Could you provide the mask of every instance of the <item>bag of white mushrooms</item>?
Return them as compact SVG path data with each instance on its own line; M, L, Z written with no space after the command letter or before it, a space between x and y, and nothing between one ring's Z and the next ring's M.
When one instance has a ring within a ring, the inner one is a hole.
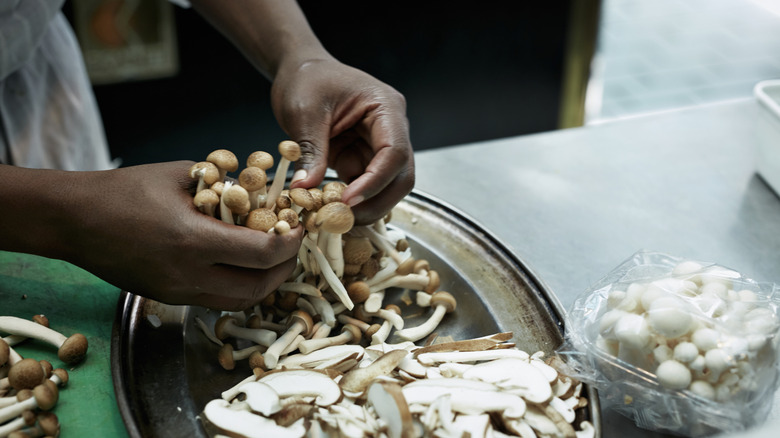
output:
M735 271L716 264L686 260L657 252L639 251L576 299L570 313L566 344L558 351L570 368L567 373L595 386L603 409L613 409L630 418L641 428L687 436L700 436L745 429L761 423L768 417L778 385L778 342L780 293L776 285L755 282Z
M297 146L288 140L279 146L284 158L269 189L264 173L252 170L260 182L250 184L242 171L236 185L214 170L237 171L237 160L224 151L193 167L191 175L200 181L195 203L202 211L232 224L248 226L263 232L282 232L301 223L306 229L297 267L289 279L261 303L243 312L224 312L212 327L197 317L195 322L211 342L220 346L217 360L224 368L249 375L208 402L200 417L210 436L267 437L350 437L499 436L591 438L598 432L588 420L582 383L558 373L541 352L530 354L517 348L511 341L512 333L493 333L475 339L455 340L436 330L444 318L457 318L455 297L440 289L439 276L425 260L415 260L403 233L386 224L388 217L370 225L356 226L349 207L340 200L341 183L332 182L319 189L282 191L289 161L295 161L299 153L286 154ZM423 323L409 327L399 306L387 304L386 293L406 291L409 304L429 315ZM247 169L255 168L257 154L247 160ZM263 172L273 164L263 160Z

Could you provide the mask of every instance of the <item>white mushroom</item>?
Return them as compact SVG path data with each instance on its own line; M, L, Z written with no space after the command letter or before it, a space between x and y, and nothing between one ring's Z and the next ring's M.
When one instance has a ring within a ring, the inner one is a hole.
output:
M234 317L230 315L224 315L216 321L214 330L216 337L221 340L231 337L248 340L256 344L268 347L277 340L277 336L276 332L265 329L256 329L238 326Z
M294 141L286 140L279 143L278 149L281 156L271 185L268 191L265 207L272 208L275 204L284 187L290 163L298 160L301 155L300 146Z
M246 396L245 401L252 411L257 412L267 417L275 413L280 411L282 407L278 393L269 385L260 381L253 381L242 384L237 390Z
M431 299L431 305L434 309L433 313L427 321L416 327L406 328L397 332L396 335L401 339L411 341L416 341L423 338L433 332L442 320L445 314L453 311L456 307L456 300L450 293L443 291L439 291L434 293Z
M36 339L50 344L58 348L58 357L64 362L68 364L75 364L80 362L85 357L88 347L88 343L85 336L77 333L68 337L54 330L31 321L16 317L10 316L2 316L0 319L0 331L12 334L21 335L30 338Z
M222 399L214 399L209 402L204 409L204 415L208 421L221 431L248 438L262 438L271 436L281 438L292 437L299 438L305 435L306 431L302 421L287 427L278 426L274 420L243 410L231 409L230 404Z

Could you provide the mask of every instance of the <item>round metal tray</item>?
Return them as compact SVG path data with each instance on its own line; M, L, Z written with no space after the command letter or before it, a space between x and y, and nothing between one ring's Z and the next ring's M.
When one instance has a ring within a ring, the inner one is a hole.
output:
M393 210L390 225L406 233L415 258L426 258L442 279L441 289L452 293L459 303L455 312L446 316L436 333L456 340L477 337L503 331L512 331L518 347L530 353L541 351L551 354L562 342L564 329L561 309L558 301L528 267L478 224L450 206L415 190ZM112 372L119 409L131 437L207 437L206 432L198 418L205 404L251 373L248 367L226 371L216 361L218 347L206 339L194 323L195 315L211 326L220 313L195 306L170 306L123 291L118 305L111 350ZM385 299L400 305L409 326L416 325L427 317L425 310L409 304L408 291L394 290ZM598 401L594 390L586 389L590 407L583 414L600 431Z

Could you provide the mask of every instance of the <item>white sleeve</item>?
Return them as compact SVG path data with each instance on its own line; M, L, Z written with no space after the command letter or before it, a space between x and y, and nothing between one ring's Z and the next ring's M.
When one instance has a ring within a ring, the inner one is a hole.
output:
M64 0L0 0L0 80L2 80L28 62L34 50L39 44L41 39L48 29L52 19L59 13Z

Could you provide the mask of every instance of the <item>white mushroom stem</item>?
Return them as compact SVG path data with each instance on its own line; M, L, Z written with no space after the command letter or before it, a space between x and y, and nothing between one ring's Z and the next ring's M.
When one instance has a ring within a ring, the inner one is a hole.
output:
M269 369L275 368L282 353L295 339L298 335L306 330L306 325L302 322L296 319L284 334L277 339L274 343L269 346L268 350L264 353L264 357L266 365Z
M213 332L202 319L195 315L194 321L198 327L210 341L216 344L221 347L225 344L215 336Z
M386 309L379 309L375 312L370 312L366 311L366 313L372 316L377 316L383 319L388 322L397 330L403 329L404 325L404 321L403 317L394 311Z
M366 312L370 313L374 313L380 310L385 296L385 289L380 290L372 292L370 291L369 296L366 300L363 305Z
M423 323L418 326L399 330L396 334L400 339L415 342L429 335L436 329L446 313L447 313L447 309L444 306L440 305L435 307L433 314Z
M268 346L275 342L277 338L276 332L265 329L256 329L243 327L236 325L235 320L231 316L230 319L226 319L222 327L222 332L227 336L223 336L220 330L216 330L218 337L224 338L230 336L251 341L258 345Z
M38 385L33 390L33 397L20 401L15 404L0 409L0 425L11 419L21 415L24 411L37 409L48 410L52 408L56 403L58 395L54 393L45 385Z
M35 416L30 412L26 415L22 415L4 424L0 425L0 437L5 437L18 430L26 426L32 426L35 422Z
M337 319L340 323L345 324L350 324L354 325L359 328L362 332L366 332L371 325L361 320L357 319L345 314L340 314L342 315L338 315Z
M280 354L280 357L284 357L284 356L288 355L294 351L299 347L300 343L304 341L305 337L299 334L293 340Z
M398 268L398 264L393 261L390 257L384 256L380 261L380 265L381 269L371 278L364 281L368 286L372 286L380 283L396 275L396 269Z
M337 277L342 278L344 271L344 264L341 234L331 233L324 230L320 230L318 238L318 245L325 255L330 265Z
M285 282L280 285L277 290L281 292L294 292L299 294L304 295L315 297L322 297L322 292L316 287L310 284L302 282Z
M371 337L371 345L378 345L384 343L388 337L393 327L392 323L388 319L382 322L380 327Z
M300 352L305 354L328 346L345 344L351 342L353 342L360 339L360 332L357 327L349 325L345 325L340 334L333 336L324 338L304 340L299 344L298 348Z
M321 296L317 297L311 296L306 299L308 300L316 310L317 313L321 318L324 323L331 327L335 326L337 321L335 314L331 305L326 299Z
M430 307L431 303L431 297L432 295L424 291L417 291L416 296L416 302L417 306L422 307Z
M370 286L370 291L373 292L393 287L405 288L415 290L424 290L428 286L430 279L427 275L413 273L410 274L391 277L379 283Z
M232 212L227 206L224 201L225 197L225 194L229 191L233 184L232 181L225 181L222 196L220 196L220 212L221 220L227 224L234 225L235 223Z
M305 238L302 243L311 252L322 271L322 273L331 289L337 296L340 301L345 305L348 310L354 309L354 304L350 298L343 284L330 267L325 256L316 244L313 244Z

